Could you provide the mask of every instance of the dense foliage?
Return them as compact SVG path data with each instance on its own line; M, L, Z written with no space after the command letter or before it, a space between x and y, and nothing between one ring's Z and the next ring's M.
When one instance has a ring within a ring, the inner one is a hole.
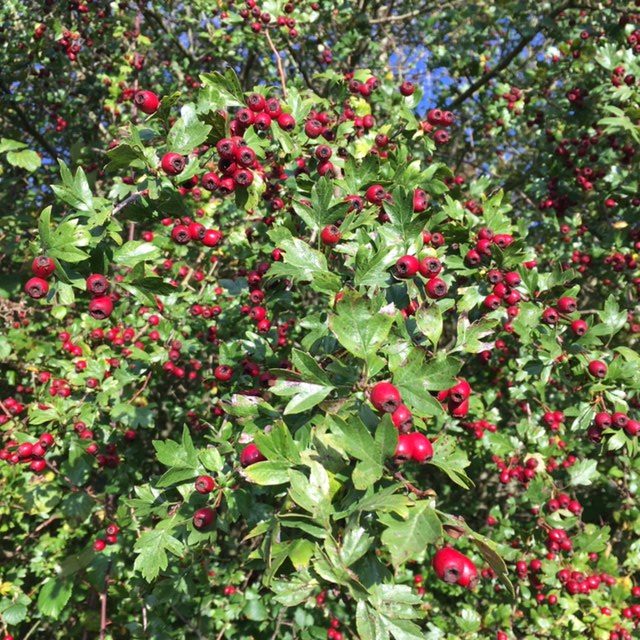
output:
M10 638L216 638L367 640L571 638L622 640L640 628L640 452L640 304L640 193L638 189L640 9L632 2L441 2L356 0L30 1L7 0L2 7L0 102L0 434L0 631Z

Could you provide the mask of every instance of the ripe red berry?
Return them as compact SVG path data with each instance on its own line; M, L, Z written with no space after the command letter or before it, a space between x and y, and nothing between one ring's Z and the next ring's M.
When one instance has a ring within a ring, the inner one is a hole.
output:
M243 449L240 455L240 462L243 467L247 467L261 461L267 460L266 459L254 443L250 443Z
M369 399L373 405L378 411L382 411L388 413L392 413L396 411L401 404L401 397L399 391L392 383L386 382L380 382L375 384L371 390Z
M339 228L334 225L328 225L322 229L321 234L321 239L324 245L333 246L339 243L342 236L340 232Z
M231 379L233 375L233 370L231 366L225 365L218 365L214 370L214 377L218 380L223 382L227 382Z
M25 285L24 290L31 298L38 299L42 298L46 296L49 290L49 286L46 280L42 278L38 277L33 277L28 280Z
M425 291L428 297L434 299L438 299L442 298L447 294L448 288L445 282L441 278L437 277L434 277L427 281L425 287Z
M100 274L92 274L86 278L86 287L88 292L92 295L104 295L108 291L109 287L109 283L107 279L104 275Z
M152 114L156 112L160 103L158 96L154 92L147 90L139 90L134 97L134 101L137 107L146 114Z
M418 463L422 463L433 458L433 447L428 438L419 432L413 432L408 434L407 434L411 451L411 458Z
M474 564L467 556L452 548L448 547L444 547L436 552L431 562L437 577L445 582L452 584L457 584L466 588L472 589L476 584L478 579L477 570Z
M206 507L197 510L194 514L192 519L194 527L199 530L204 530L211 526L214 520L215 516L215 512L212 508Z
M96 319L101 320L105 319L110 316L113 310L113 303L110 296L100 296L92 299L89 303L88 309L91 316Z
M368 202L378 205L382 203L386 196L386 192L382 186L378 184L374 184L367 189L365 193L365 197Z
M601 379L605 377L607 373L607 365L602 361L598 360L594 360L588 363L588 370L591 375L597 378Z
M195 488L197 492L203 494L207 494L211 492L215 487L215 483L214 479L210 476L202 475L198 476L195 482Z
M401 404L395 410L392 414L392 421L395 427L399 429L401 432L405 432L409 430L413 424L413 420L411 412L405 405Z
M48 279L55 270L55 265L54 260L46 256L39 256L33 259L32 266L31 266L33 274L39 278Z
M394 273L399 278L411 278L416 275L421 264L415 256L405 255L398 259L394 267Z
M577 301L571 297L566 296L559 299L556 306L557 310L561 313L567 314L575 312L577 308Z
M204 233L202 240L202 244L209 247L213 247L217 246L221 242L223 238L223 234L219 230L213 229L207 229Z
M579 337L583 336L587 333L588 327L587 323L581 319L577 319L571 323L571 329L574 334Z
M412 82L408 81L404 81L400 86L400 93L404 96L411 96L415 91L415 86Z
M162 157L161 164L162 169L167 175L174 176L180 174L184 169L186 165L186 158L180 154L172 152L168 152Z

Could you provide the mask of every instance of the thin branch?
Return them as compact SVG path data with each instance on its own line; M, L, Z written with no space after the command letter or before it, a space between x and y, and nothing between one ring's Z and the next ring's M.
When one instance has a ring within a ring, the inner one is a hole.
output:
M190 51L186 49L179 39L165 24L162 18L153 11L144 6L144 4L138 0L137 4L139 9L145 17L150 19L157 24L162 31L169 36L170 39L180 51L186 57L193 63L195 64L196 60Z
M306 69L303 66L301 62L290 43L287 43L287 48L294 63L297 69L302 76L306 86L319 96L324 97L324 93L317 88L314 84Z
M371 24L379 24L391 22L396 22L405 20L409 19L418 15L424 11L423 9L419 9L400 15L388 15L383 17L370 19L369 22Z
M103 590L100 594L101 609L100 610L100 631L99 640L105 640L106 636L108 622L107 615L107 603L109 578L111 567L111 559L107 568L104 580L104 585Z
M506 55L490 70L473 83L462 93L456 98L450 106L451 110L457 108L467 99L473 95L481 88L488 83L509 65L535 38L542 30L542 25L525 37L521 38L517 45ZM556 9L545 18L549 19L553 19L570 7L572 2L569 0ZM544 20L540 20L539 22L540 26Z
M135 192L130 195L115 206L112 211L112 215L114 216L130 204L144 195L144 192Z
M60 156L53 146L49 143L35 126L31 122L25 112L21 109L20 105L16 103L10 90L4 81L0 80L0 86L16 116L22 125L22 129L32 137L46 151L49 156L55 160Z
M284 69L282 63L282 59L272 40L268 30L265 30L265 35L272 51L275 57L283 94L283 98L286 99L287 94L286 89L286 79Z

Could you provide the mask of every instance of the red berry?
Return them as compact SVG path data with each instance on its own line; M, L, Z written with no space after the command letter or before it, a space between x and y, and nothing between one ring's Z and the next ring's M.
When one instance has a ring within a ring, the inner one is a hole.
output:
M134 101L137 107L146 114L152 114L156 112L160 103L158 96L154 92L147 90L139 90L134 97Z
M370 392L369 398L374 407L379 411L390 413L395 412L401 404L401 397L399 391L392 383L386 382L379 382L374 385Z

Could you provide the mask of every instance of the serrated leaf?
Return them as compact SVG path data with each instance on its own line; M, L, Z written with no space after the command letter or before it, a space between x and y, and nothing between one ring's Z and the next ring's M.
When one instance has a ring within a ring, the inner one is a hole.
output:
M370 369L377 359L376 351L385 343L395 317L370 308L370 303L349 293L336 306L337 313L329 317L329 326L332 331L342 346L353 355L365 361Z
M200 121L193 104L185 104L180 111L180 118L178 118L167 135L167 146L170 151L185 155L190 153L198 146L205 142L209 133L211 130L211 126Z
M435 543L442 535L442 525L436 513L426 501L416 503L405 520L392 515L385 515L379 518L386 528L382 534L381 539L391 557L391 561L396 568L408 561L416 559L425 549L429 545Z
M151 531L144 531L134 545L134 550L138 555L135 560L134 565L134 570L139 571L147 582L151 582L157 578L160 572L165 570L168 566L168 562L167 551L178 557L182 557L184 550L184 545L177 539L171 535L168 529L161 529L157 528Z
M64 580L58 577L54 577L47 580L41 588L38 597L37 603L38 609L43 616L50 618L57 619L71 597L73 590L73 582L70 580Z
M592 484L592 480L598 474L597 467L597 461L592 459L586 459L578 462L569 468L570 486L587 486Z
M9 151L7 154L7 161L12 165L26 170L32 172L38 169L42 163L40 156L34 150L24 149L19 151Z
M139 241L129 241L114 251L114 262L125 266L134 267L141 262L151 260L156 260L161 254L160 248L150 243Z

